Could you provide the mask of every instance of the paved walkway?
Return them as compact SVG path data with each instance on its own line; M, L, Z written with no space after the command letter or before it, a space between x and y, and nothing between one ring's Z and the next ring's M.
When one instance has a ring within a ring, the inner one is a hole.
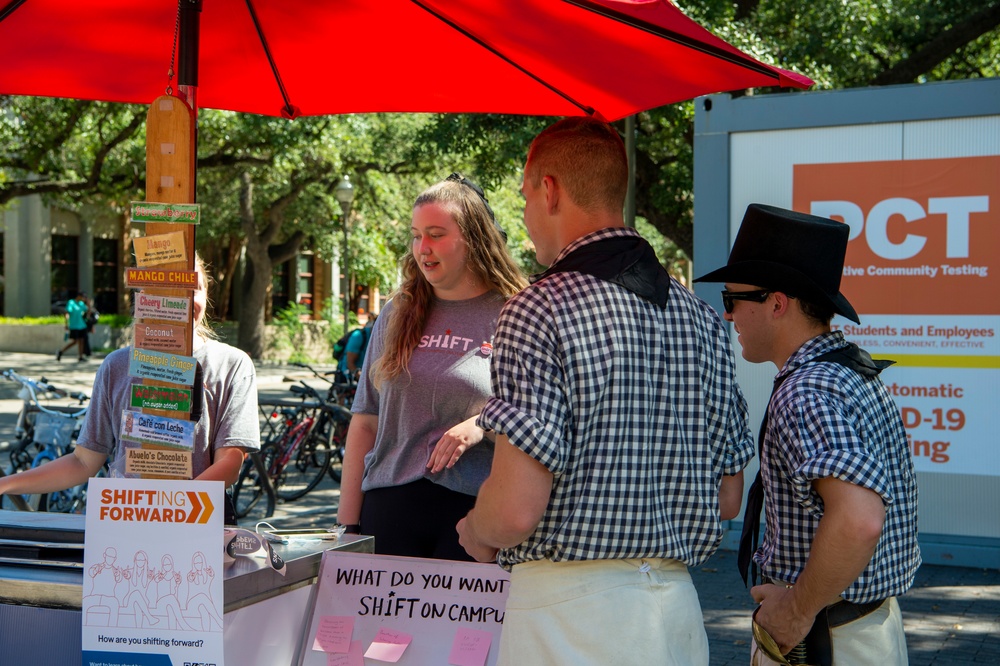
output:
M929 565L919 569L914 587L900 599L912 666L964 666L978 664L1000 664L1000 571ZM721 551L703 565L694 569L692 574L701 599L710 641L713 666L746 665L749 660L749 619L753 604L736 571L735 552ZM54 356L0 353L0 369L13 368L19 373L36 379L43 375L58 386L89 392L98 361L78 363L74 360L56 364ZM340 489L328 476L316 490L295 503L281 504L270 522L288 528L333 525ZM263 364L258 367L260 391L265 398L283 397L292 378L307 378L309 374L297 368ZM11 435L15 417L20 405L10 384L0 379L0 450ZM6 456L0 451L0 465L7 465Z

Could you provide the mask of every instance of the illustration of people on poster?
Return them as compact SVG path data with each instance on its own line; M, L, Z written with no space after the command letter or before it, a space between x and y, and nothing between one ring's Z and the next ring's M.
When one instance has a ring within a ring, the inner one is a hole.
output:
M793 208L848 223L851 233L841 286L863 319L861 325L839 319L834 326L877 358L895 359L898 364L882 377L900 408L917 471L1000 476L1000 459L993 449L993 417L1000 366L1000 267L996 250L1000 245L1000 156L794 165Z
M213 482L94 478L90 480L86 520L82 614L83 665L149 666L166 664L207 663L223 666L223 563L219 535L223 533L223 483Z

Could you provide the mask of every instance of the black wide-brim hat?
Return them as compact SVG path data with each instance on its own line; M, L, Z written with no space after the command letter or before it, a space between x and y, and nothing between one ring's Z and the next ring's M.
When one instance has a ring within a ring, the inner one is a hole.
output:
M829 305L836 313L860 324L857 312L839 291L850 230L847 224L821 217L761 204L750 204L746 211L726 266L697 278L694 282L723 282L747 284L784 293L820 305Z

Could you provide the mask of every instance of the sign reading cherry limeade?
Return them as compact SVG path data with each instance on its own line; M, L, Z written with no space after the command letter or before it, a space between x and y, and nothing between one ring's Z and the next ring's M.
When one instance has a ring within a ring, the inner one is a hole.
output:
M82 591L82 664L117 664L137 666L196 664L224 665L223 632L223 553L218 540L223 531L223 507L224 489L222 482L92 478L88 489Z
M194 384L197 361L192 357L132 347L129 365L129 376L152 379L189 386Z
M129 267L126 271L126 286L133 289L150 288L167 288L196 290L198 285L197 271L175 270L164 270L152 268L143 268Z
M131 202L131 218L133 222L175 223L182 224L198 224L200 220L200 204L140 202Z
M149 319L186 323L189 318L190 298L152 295L140 290L135 299L135 316L136 320Z

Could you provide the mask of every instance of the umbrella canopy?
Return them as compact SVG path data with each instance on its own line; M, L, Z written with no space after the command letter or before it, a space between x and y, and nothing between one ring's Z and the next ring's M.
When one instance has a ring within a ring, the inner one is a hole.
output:
M187 7L200 7L200 30L197 81L178 81L198 86L198 106L275 116L318 115L361 112L483 112L562 116L592 114L612 121L639 111L711 93L764 86L809 87L808 78L761 63L702 29L666 0L203 0L180 0ZM165 90L175 45L178 5L177 0L0 0L0 93L148 104Z

